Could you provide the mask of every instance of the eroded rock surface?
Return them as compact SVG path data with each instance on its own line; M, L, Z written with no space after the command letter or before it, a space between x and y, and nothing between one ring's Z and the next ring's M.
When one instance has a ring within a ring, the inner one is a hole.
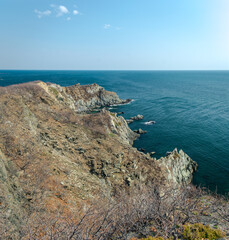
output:
M115 104L124 104L131 100L120 100L116 93L106 91L96 84L82 86L78 84L70 87L64 87L54 84L48 84L39 81L23 84L0 88L0 207L1 221L9 222L9 229L17 231L23 223L23 219L36 213L50 215L60 211L66 214L73 213L97 198L103 196L105 201L110 198L120 189L129 189L134 186L156 182L162 187L171 184L189 183L194 169L194 162L182 151L175 151L167 157L156 160L132 147L132 143L139 135L131 130L123 117L105 110L92 114L85 113L92 109Z
M161 167L163 168L163 172L167 172L167 179L171 184L180 185L187 184L191 183L193 174L197 169L197 163L193 161L190 157L181 150L178 152L175 148L172 152L165 157L160 158L158 161Z

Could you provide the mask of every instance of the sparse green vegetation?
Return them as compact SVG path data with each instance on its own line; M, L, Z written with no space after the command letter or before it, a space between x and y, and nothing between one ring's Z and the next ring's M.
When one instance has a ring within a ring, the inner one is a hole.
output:
M148 236L150 237L138 239L134 238L130 239L133 240L166 240L162 237L156 237Z
M56 96L54 97L58 97L59 93L57 89L53 87L49 87L49 90Z
M117 121L115 121L115 126L117 127L121 126L121 122Z
M114 137L115 137L115 134L113 133L109 133L109 136Z
M193 240L197 240L206 239L210 240L222 238L226 236L222 231L213 229L209 226L208 225L206 226L201 223L196 223L194 224L187 224L183 226L183 229L182 236L179 237L179 239ZM156 237L148 236L150 237L137 239L138 238L133 238L130 240L165 240L165 238L161 237ZM173 238L168 238L171 239Z
M208 239L210 240L217 239L225 237L225 233L222 232L222 231L210 228L210 226L204 226L204 225L200 223L196 223L194 224L187 224L183 226L183 235L184 239L190 240L201 239Z

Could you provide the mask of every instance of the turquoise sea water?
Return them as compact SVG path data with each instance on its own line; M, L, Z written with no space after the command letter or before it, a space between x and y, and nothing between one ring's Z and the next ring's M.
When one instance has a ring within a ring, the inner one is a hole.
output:
M95 82L109 90L117 92L121 98L133 98L135 101L127 105L116 107L111 111L125 111L124 117L128 118L135 115L140 114L144 115L144 119L129 125L133 129L141 128L149 132L134 143L135 147L139 148L143 148L150 152L155 151L155 157L164 156L167 151L171 151L176 147L185 151L194 160L199 164L198 170L194 177L194 184L205 186L224 194L229 192L229 71L8 71L0 70L0 86L4 86L28 81L41 80L47 82L53 82L65 86L75 84L79 82L82 84L90 84ZM149 120L154 120L157 124L148 126L143 123Z

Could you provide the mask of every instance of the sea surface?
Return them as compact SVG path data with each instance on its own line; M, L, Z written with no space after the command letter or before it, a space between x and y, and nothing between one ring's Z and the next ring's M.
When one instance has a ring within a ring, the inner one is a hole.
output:
M144 115L144 119L130 124L132 130L141 128L149 133L141 136L133 145L138 148L143 148L148 152L156 152L155 157L165 156L167 151L171 151L175 148L182 149L194 160L198 163L199 167L194 176L193 184L204 186L223 195L229 193L229 71L12 71L0 70L0 86L4 86L8 85L37 80L41 80L45 82L51 82L66 86L72 85L77 83L86 84L96 83L106 88L107 90L114 91L123 99L130 98L135 100L130 104L115 107L110 111L125 111L124 117L127 118L140 114ZM144 125L149 120L157 121L155 125Z

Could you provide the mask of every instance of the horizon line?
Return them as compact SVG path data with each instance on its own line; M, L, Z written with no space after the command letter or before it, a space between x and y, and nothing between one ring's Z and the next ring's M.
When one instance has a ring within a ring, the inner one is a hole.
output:
M0 71L229 71L229 69L210 69L212 70L206 69L183 69L185 70L177 69L159 69L161 70L153 69L134 69L136 70L131 69L127 69L123 70L119 69L110 69L106 70L102 69L0 69Z

